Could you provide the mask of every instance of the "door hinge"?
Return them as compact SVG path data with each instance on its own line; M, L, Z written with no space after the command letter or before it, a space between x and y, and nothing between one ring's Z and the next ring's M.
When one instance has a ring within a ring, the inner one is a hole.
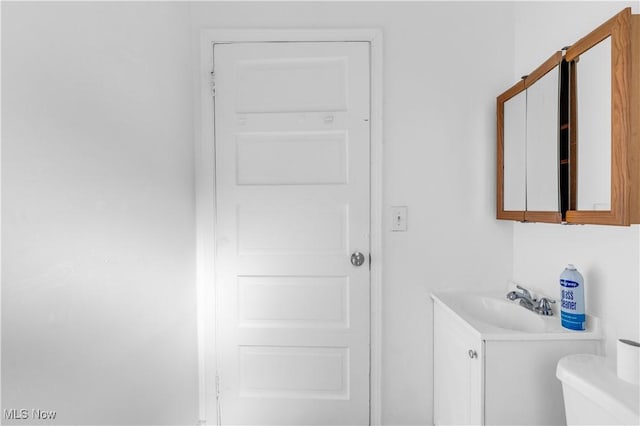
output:
M215 381L215 385L216 399L218 400L220 396L220 376L216 374Z
M212 97L215 97L216 93L215 80L215 73L212 71L210 74L210 88Z
M370 253L369 252L368 258L369 256L369 270L371 270L372 257Z

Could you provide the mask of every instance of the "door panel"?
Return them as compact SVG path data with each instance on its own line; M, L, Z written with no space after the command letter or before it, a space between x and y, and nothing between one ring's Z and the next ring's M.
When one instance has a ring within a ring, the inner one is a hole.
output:
M239 327L301 328L345 328L349 326L348 322L349 318L348 304L349 288L348 277L320 276L307 277L303 276L248 276L239 278L238 284L239 298Z
M236 76L238 82L235 95L236 111L240 113L258 113L327 111L347 111L347 97L346 82L348 57L311 56L302 58L268 58L243 60L237 64Z
M348 348L340 347L294 347L246 346L240 348L241 367L240 380L240 394L248 397L252 396L266 398L345 399L349 398L349 380L348 376L349 358Z
M275 184L286 185L330 184L346 184L348 180L347 157L347 132L343 131L333 132L321 131L323 132L293 132L281 133L271 132L239 135L237 140L238 184L243 185Z
M295 256L311 254L330 254L347 255L347 219L348 205L344 202L333 202L329 200L308 200L303 205L298 197L284 195L275 200L260 197L237 206L237 216L238 251L240 255L278 254ZM274 194L273 190L267 192Z
M370 191L369 182L369 43L360 42L328 42L324 43L244 43L222 44L214 46L216 167L216 349L221 386L220 405L222 424L277 424L281 425L334 424L369 424L369 333L370 295L368 262L358 268L349 262L352 251L369 252Z

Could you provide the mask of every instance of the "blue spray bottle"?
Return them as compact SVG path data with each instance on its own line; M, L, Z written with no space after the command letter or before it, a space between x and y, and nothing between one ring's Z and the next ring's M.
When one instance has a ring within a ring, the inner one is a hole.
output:
M561 323L564 328L575 330L585 330L585 320L584 283L583 278L574 265L569 264L564 270L560 276L561 296Z

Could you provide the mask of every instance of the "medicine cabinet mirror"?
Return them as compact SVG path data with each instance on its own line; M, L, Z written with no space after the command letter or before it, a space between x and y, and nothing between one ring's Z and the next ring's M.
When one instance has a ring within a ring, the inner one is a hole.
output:
M640 82L640 15L632 15L628 7L567 49L565 58L570 64L570 74L575 86L571 109L573 127L571 156L576 163L571 188L571 200L566 222L620 225L640 222L640 208L639 161L640 143L638 129L640 118L639 96Z
M525 221L533 221L557 223L561 221L559 198L559 162L558 158L560 70L561 52L557 52L552 57L497 98L498 121L497 125L498 139L498 218Z
M524 79L498 97L498 180L497 184L498 192L498 218L523 221L526 207L526 107L526 96Z
M565 53L557 52L542 65L497 98L497 218L523 221L590 224L625 225L640 223L640 15L631 15L631 9L627 8L566 49Z
M572 66L577 90L574 114L578 117L577 123L576 134L579 138L579 148L577 152L577 167L576 200L577 204L574 209L583 211L594 210L611 210L611 53L611 41L609 37L582 54L578 60L573 61Z

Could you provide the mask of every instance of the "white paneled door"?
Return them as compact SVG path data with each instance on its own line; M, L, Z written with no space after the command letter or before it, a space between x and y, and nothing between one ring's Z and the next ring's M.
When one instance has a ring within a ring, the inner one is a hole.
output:
M284 43L234 43L214 45L216 179L216 349L220 387L219 412L222 424L263 425L369 425L370 305L369 235L370 231L370 101L369 42L288 42ZM355 267L357 258L358 251L364 263Z

